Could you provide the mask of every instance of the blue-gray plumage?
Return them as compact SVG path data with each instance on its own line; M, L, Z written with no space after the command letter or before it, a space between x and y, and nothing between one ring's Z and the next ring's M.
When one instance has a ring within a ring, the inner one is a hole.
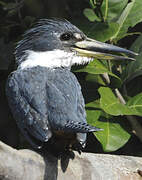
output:
M64 68L58 68L54 70L54 71L41 66L30 69L26 69L22 71L20 70L13 72L7 83L7 93L9 98L9 102L14 116L21 130L28 134L33 136L43 142L47 141L51 138L52 134L57 132L55 131L60 131L81 133L85 133L93 131L97 129L87 125L86 122L86 115L84 107L84 102L80 86L75 76L68 69ZM84 144L86 138L82 140Z
M59 140L59 144L64 138L66 143L62 148L70 148L76 144L79 152L85 146L86 140L86 133L100 130L98 128L88 125L86 121L86 117L84 101L79 83L74 75L70 70L71 66L75 64L83 64L92 61L98 54L100 58L108 59L108 57L115 59L122 59L122 56L107 54L109 52L122 52L133 56L137 54L127 50L95 41L88 38L76 27L67 21L65 20L52 20L42 20L33 28L25 33L22 40L17 44L15 55L18 68L8 78L6 89L9 104L14 117L22 133L33 146L37 148L41 147L43 143L54 139L56 145ZM135 60L131 57L123 57L126 59ZM105 46L105 52L103 49ZM95 53L94 49L97 50Z

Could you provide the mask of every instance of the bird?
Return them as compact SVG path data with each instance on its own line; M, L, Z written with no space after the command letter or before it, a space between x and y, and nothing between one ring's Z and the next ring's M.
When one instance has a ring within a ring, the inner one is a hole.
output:
M23 34L22 39L17 44L15 51L15 59L17 66L16 70L9 75L6 85L6 92L10 108L14 118L21 132L34 149L41 149L45 144L50 142L53 145L59 144L61 149L63 148L67 150L74 148L80 153L86 145L87 132L88 133L100 131L101 129L88 124L86 119L85 104L80 85L75 75L71 71L71 67L74 65L80 65L89 63L95 59L93 58L111 60L135 60L136 53L110 44L100 42L87 37L82 31L65 19L58 19L53 18L49 19L41 19L30 29Z

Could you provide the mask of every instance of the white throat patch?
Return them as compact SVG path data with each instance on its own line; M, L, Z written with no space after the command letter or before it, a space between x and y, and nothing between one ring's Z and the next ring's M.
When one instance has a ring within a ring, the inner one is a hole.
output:
M61 67L70 67L75 64L79 65L80 64L84 64L88 63L94 59L92 58L78 56L74 53L76 52L66 52L63 50L58 50L42 52L37 52L29 50L30 51L26 51L27 55L28 55L26 60L21 63L19 67L21 69L29 68L37 66L41 66L50 68Z

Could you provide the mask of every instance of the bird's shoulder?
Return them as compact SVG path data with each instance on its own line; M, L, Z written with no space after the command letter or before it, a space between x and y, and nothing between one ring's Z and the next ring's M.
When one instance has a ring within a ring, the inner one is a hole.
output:
M12 104L18 104L19 108L21 108L21 111L28 111L32 109L39 114L48 114L49 119L56 119L56 121L62 119L68 119L72 116L75 119L79 121L81 119L86 122L86 116L84 106L84 101L81 90L80 86L74 74L68 70L64 69L60 69L60 68L52 70L45 68L37 67L30 69L26 69L22 71L19 70L12 73L8 80L7 87L7 93ZM22 109L26 104L26 108Z
M58 103L58 99L64 99L73 103L77 101L77 98L79 101L83 101L83 98L80 85L79 84L77 79L73 73L68 70L64 69L56 68L58 69L51 70L47 68L40 67L36 67L30 69L18 70L12 73L9 77L7 81L7 86L8 94L9 96L12 92L12 96L18 91L20 92L22 96L23 96L30 101L34 98L36 98L38 102L42 101L43 102L47 97L54 101L57 100L56 103ZM14 98L16 97L18 96L14 96Z

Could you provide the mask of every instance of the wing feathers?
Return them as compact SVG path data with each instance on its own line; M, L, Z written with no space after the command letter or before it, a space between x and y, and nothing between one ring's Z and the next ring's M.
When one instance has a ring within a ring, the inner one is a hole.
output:
M98 127L90 126L89 124L82 122L84 123L80 122L68 121L65 126L64 129L64 131L69 131L79 133L85 133L99 131L103 129L96 128Z

